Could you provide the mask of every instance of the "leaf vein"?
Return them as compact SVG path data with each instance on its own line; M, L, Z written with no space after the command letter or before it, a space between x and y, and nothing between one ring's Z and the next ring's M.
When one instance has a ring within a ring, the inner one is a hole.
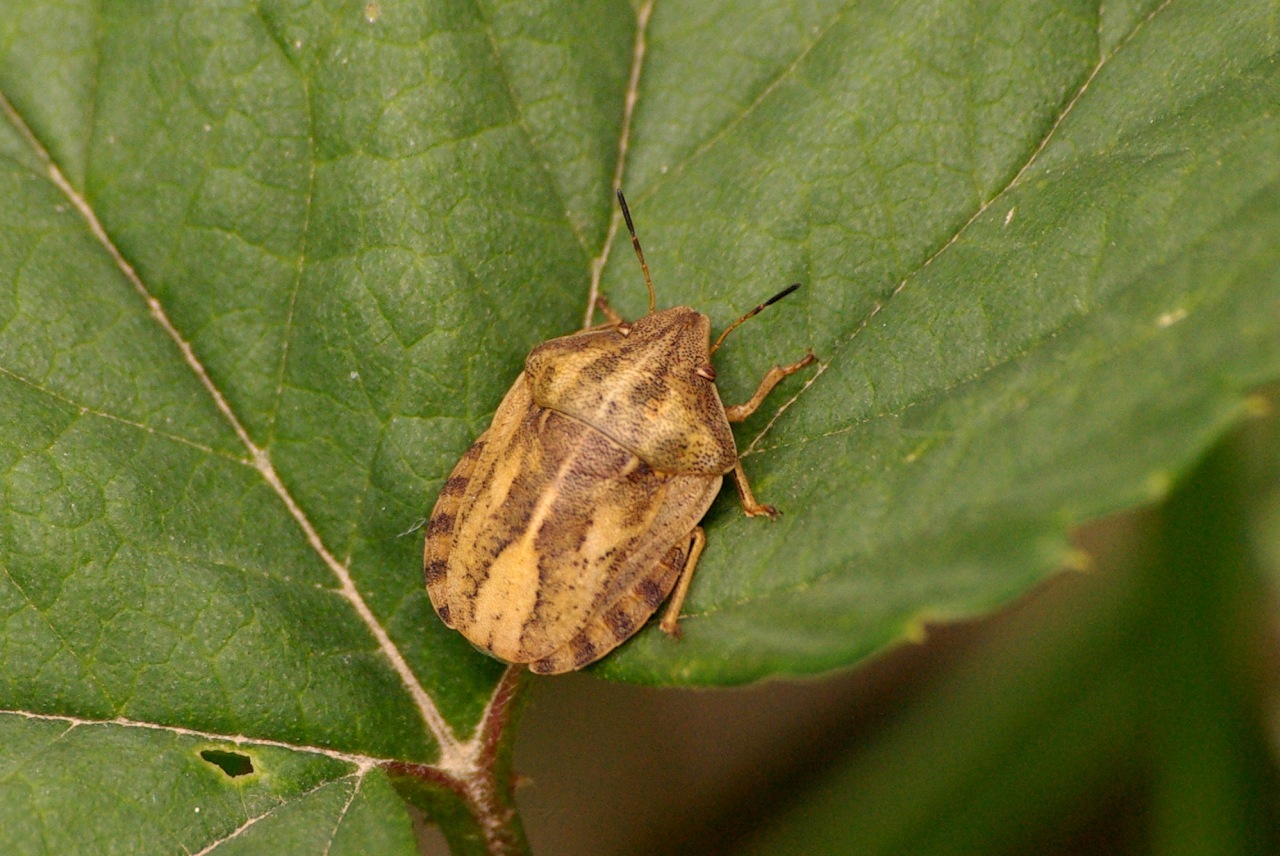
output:
M339 581L341 593L353 607L418 707L421 718L439 746L442 766L449 769L470 767L471 763L449 725L390 636L359 593L348 568L334 557L275 469L267 451L256 444L220 389L211 377L191 345L174 325L165 310L112 240L87 200L73 188L49 153L4 94L0 92L0 108L45 167L46 176L79 212L92 234L145 303L153 319L171 339L188 366L250 454L254 468L283 503L312 548Z
M614 189L621 189L625 173L633 115L638 99L638 89L647 49L647 35L648 25L656 0L648 0L636 9L636 33L633 45L632 62L624 98L623 113L613 180ZM601 278L622 221L622 215L619 206L611 204L611 215L607 233L599 254L591 260L589 287L583 325L584 329L591 327L600 293Z
M1166 0L1133 27L1109 54L1101 57L1068 99L1028 158L1004 187L980 204L971 216L940 246L915 269L900 281L885 298L877 302L861 323L856 326L852 333L836 346L830 359L819 363L818 368L803 386L789 399L781 405L748 446L743 456L755 452L759 444L785 412L813 385L877 315L916 277L958 241L981 216L997 201L1018 186L1054 137L1058 129L1070 114L1100 72L1146 25L1171 4L1174 0Z
M93 416L134 428L163 439L193 448L206 454L245 466L253 466L251 461L213 448L205 444L182 436L159 430L149 425L94 408L42 385L38 382L0 366L0 374L51 398L60 403L77 410L79 414Z
M551 172L547 160L539 150L532 130L528 123L522 103L517 95L510 70L504 60L495 31L479 0L473 0L473 6L484 30L493 58L516 116L516 121L531 149L538 154L538 164L559 204L560 209L565 212L565 219L579 244L585 252L587 248L586 237L569 213L569 208L562 189Z
M322 852L322 856L328 856L331 850L333 842L336 838L343 821L350 808L358 795L365 780L364 776L360 775L356 780L352 788L347 800L334 823Z
M758 109L786 79L790 77L814 48L822 42L826 35L844 16L848 8L847 4L834 14L819 29L811 41L758 92L754 99L722 126L709 135L704 141L674 164L670 165L637 200L642 201L652 197L665 183L679 175L688 165L717 144Z
M327 748L287 742L238 734L226 734L119 717L108 719L94 719L62 714L42 713L17 709L0 709L0 716L13 716L35 721L62 722L74 727L110 727L131 728L168 733L175 736L242 745L257 745L322 756L353 765L359 769L367 769L380 764L396 760L340 751Z
M275 46L294 73L303 89L303 96L307 106L306 118L307 124L306 133L308 164L308 179L303 211L303 218L299 250L294 264L295 270L281 340L281 351L276 386L267 423L268 445L274 444L276 423L279 413L285 382L296 304L306 266L311 234L316 181L315 108L309 78L298 64L262 14L262 9L257 9L270 41Z
M7 567L0 565L0 573L40 619L51 633L56 637L61 648L69 653L87 680L97 687L107 705L113 709L117 709L117 702L98 677L95 670L88 665L88 656L72 645L54 623L36 603L21 584L15 579Z
M230 833L222 838L214 841L191 856L205 856L224 844L238 837L259 822L272 816L279 810L348 779L355 778L354 791L358 791L360 782L364 779L365 771L361 770L336 780L324 781L305 791L287 798L280 798L277 804L268 810L250 818Z

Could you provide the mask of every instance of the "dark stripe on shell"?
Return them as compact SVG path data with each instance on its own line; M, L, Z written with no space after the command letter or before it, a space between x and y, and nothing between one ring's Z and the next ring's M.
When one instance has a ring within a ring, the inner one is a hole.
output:
M640 581L636 586L635 590L636 594L645 604L651 611L656 609L661 603L665 597L665 594L657 581L651 578L647 578Z
M433 559L425 563L424 570L425 578L427 585L432 585L444 579L447 569L447 561L442 559Z
M427 539L450 535L454 527L455 518L453 514L443 513L437 513L430 520L427 527Z
M460 476L455 476L447 479L442 487L440 494L441 497L454 497L462 495L464 493L469 482L469 478Z
M604 351L595 359L588 363L582 368L581 373L584 378L590 381L600 382L613 377L621 365L624 358L622 354L612 351Z
M573 655L574 668L581 668L598 659L601 655L596 645L583 635L579 635L570 644Z
M609 630L617 640L622 641L629 637L636 624L635 617L621 604L617 604L606 613L604 620Z

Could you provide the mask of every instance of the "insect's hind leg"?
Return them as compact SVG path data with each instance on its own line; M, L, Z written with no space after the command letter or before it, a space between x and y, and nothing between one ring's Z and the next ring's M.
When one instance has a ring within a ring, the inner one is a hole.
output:
M694 528L688 554L683 566L678 583L660 623L660 627L667 635L677 639L681 636L678 620L698 561L706 545L705 531L699 526Z

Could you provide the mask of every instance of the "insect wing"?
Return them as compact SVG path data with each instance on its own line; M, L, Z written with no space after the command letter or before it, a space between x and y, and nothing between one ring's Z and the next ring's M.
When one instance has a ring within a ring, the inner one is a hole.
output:
M476 468L486 473L492 470L492 461L510 442L512 436L531 406L531 400L525 377L521 374L501 402L488 429L478 438L463 456L443 485L427 524L424 548L424 572L429 598L442 621L449 627L457 627L449 596L449 561L454 552L456 522L476 496L485 486L475 475Z
M471 484L479 486L466 500L453 525L453 545L447 564L447 600L454 625L477 645L510 662L527 662L545 657L570 642L586 624L630 590L688 535L715 496L721 477L667 475L655 471L597 430L555 411L530 407L498 454L489 455L497 438L490 440L471 473Z

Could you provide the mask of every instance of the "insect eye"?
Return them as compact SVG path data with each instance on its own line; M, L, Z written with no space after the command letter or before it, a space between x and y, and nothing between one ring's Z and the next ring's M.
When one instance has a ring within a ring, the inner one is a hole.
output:
M695 373L700 376L711 381L716 380L716 373L713 367L709 364L704 364L695 368Z
M632 329L630 324L624 322L619 324L615 327L621 335L625 337L629 335Z

